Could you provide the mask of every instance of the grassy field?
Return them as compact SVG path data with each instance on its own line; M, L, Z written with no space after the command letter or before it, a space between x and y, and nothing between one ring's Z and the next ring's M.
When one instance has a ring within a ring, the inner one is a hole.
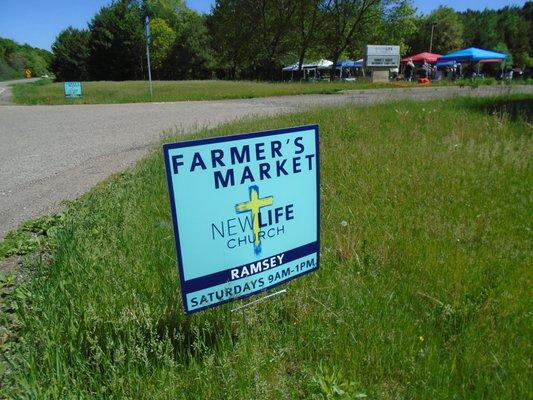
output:
M320 93L324 94L335 93L343 90L372 88L416 86L416 84L404 82L385 84L373 84L365 80L358 82L283 83L274 83L243 81L225 81L209 80L207 81L157 81L153 82L154 94L153 101L176 101L209 100L263 97L271 96ZM19 104L88 104L149 102L148 82L144 81L109 82L83 82L83 97L79 99L65 99L63 91L63 83L53 83L44 80L34 84L16 85L13 90L15 102Z
M533 170L531 165L533 97L499 98L384 105L366 108L327 109L269 119L240 122L196 134L195 138L314 123L321 124L322 265L319 271L286 285L288 294L233 314L234 303L187 317L182 312L164 168L160 149L132 169L105 181L70 207L52 236L50 261L38 263L35 277L14 302L19 338L0 396L45 399L83 399L106 398L155 399L523 399L531 397L531 336L532 188Z

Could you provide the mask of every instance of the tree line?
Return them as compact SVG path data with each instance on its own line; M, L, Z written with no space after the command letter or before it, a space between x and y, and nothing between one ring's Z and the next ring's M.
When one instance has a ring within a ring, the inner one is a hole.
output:
M32 47L26 44L22 45L10 39L4 38L0 38L0 80L5 80L23 78L25 69L30 69L32 76L40 76L48 73L48 69L52 58L52 54L45 50Z
M432 52L444 54L468 45L503 51L511 56L511 63L525 68L533 66L533 2L529 1L522 7L510 6L495 10L457 12L447 7L440 7L427 16L419 16L410 0L217 0L210 14L202 15L188 8L182 0L117 0L99 11L85 29L67 28L58 35L52 47L53 55L51 67L58 80L120 80L145 79L147 75L145 46L146 40L143 23L145 16L149 16L151 29L150 46L153 78L158 79L251 79L280 80L282 66L297 63L300 69L306 60L326 58L334 62L346 58L361 58L366 44L399 44L403 55L429 50L431 33L433 29Z

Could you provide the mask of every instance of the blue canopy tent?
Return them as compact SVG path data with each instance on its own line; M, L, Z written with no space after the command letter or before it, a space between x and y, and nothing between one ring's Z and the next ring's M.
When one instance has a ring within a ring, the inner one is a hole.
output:
M471 47L449 53L441 57L437 61L437 66L441 63L449 61L458 62L468 62L474 64L478 63L478 74L479 72L479 64L491 62L491 63L498 62L503 63L508 57L505 53L501 53L474 47Z
M361 60L344 60L338 61L336 65L338 69L339 68L359 68L363 67L363 59L359 59Z
M466 62L476 63L481 62L485 60L489 60L493 62L502 62L509 57L506 54L478 48L473 47L469 47L464 49L449 53L439 58L437 62L447 61Z
M456 61L452 60L448 61L438 61L436 64L437 67L451 67L456 65L460 65L462 63L457 63Z
M340 76L342 77L343 68L344 69L357 68L361 68L364 75L363 64L363 59L359 59L361 60L341 60L337 62L336 67L338 69L340 69Z

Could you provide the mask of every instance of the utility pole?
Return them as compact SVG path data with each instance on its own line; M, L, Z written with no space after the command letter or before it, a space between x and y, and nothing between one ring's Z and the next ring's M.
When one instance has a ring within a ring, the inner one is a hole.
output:
M430 40L429 53L432 53L433 38L434 34L434 29L436 25L436 23L432 23L431 30L431 36Z
M152 101L153 94L152 79L151 74L150 55L149 46L151 39L150 24L148 15L146 15L145 18L145 22L146 44L146 50L147 62L148 74L149 84L150 98Z

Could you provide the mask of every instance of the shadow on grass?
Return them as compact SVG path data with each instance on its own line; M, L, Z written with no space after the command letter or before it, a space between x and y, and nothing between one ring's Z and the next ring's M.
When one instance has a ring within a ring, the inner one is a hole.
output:
M522 99L524 98L516 99L508 99L477 102L469 105L472 110L495 116L507 118L512 121L524 121L529 123L533 123L533 98Z

